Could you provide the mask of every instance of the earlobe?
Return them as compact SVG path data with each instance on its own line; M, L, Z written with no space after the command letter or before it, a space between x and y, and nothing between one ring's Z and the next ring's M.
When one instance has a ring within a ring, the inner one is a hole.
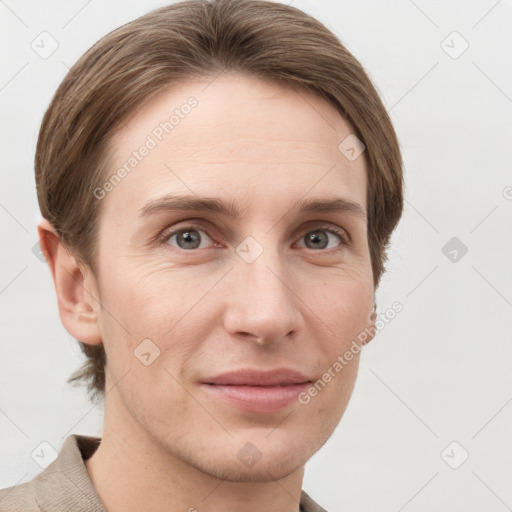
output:
M65 328L74 338L88 344L101 344L102 340L99 325L99 319L98 315L99 305L98 299L94 295L97 289L92 272L85 276L75 258L64 246L58 234L50 222L46 219L42 219L38 224L38 228L41 250L49 266L54 283L58 304L60 317Z

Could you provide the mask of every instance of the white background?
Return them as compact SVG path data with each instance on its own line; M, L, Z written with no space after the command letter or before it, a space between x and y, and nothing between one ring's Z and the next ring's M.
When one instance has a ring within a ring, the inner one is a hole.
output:
M291 3L326 23L366 68L395 124L403 152L407 187L405 214L394 236L387 272L377 295L379 313L398 300L404 308L364 350L358 379L350 405L333 437L307 464L303 488L328 511L504 511L512 508L512 378L511 374L512 290L512 200L511 143L512 111L512 1L461 1L295 0ZM76 343L61 325L50 271L33 253L39 217L34 178L33 159L39 126L46 107L69 67L98 39L117 26L168 2L56 0L42 2L5 0L0 3L1 101L0 276L0 488L31 480L41 470L30 454L44 440L58 450L69 433L102 435L102 410L89 404L85 391L65 383L66 379L83 360ZM48 59L39 58L30 44L42 31L48 31L60 46ZM451 262L441 249L454 236L469 249L457 262ZM470 456L457 470L449 467L464 451ZM450 57L464 44L455 31L470 45L458 58ZM443 460L441 453L453 441L460 443Z

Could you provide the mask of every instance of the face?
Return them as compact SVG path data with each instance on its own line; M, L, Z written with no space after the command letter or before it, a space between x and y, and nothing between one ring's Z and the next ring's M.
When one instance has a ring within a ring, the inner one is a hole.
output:
M102 202L97 273L94 284L98 294L98 322L107 356L106 415L133 439L205 472L230 481L267 481L281 478L300 468L327 440L339 422L349 400L357 374L358 354L339 371L332 368L361 332L369 325L374 292L366 222L366 166L363 154L352 162L338 150L339 143L353 131L333 108L321 98L250 77L225 75L214 80L196 80L159 94L131 118L111 142L111 176L133 157L128 171L96 193ZM230 379L221 375L237 371L272 372L283 368L302 374L294 380L284 373L265 375L278 381L250 381L247 372ZM319 203L332 201L336 208L319 208ZM171 128L164 124L177 109ZM307 392L320 379L316 394ZM207 197L209 209L200 206Z

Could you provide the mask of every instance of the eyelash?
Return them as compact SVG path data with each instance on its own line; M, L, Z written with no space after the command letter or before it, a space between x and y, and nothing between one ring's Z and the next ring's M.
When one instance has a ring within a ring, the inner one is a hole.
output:
M156 240L157 245L167 244L168 240L174 235L180 232L190 230L198 230L203 231L213 240L215 239L210 234L207 228L200 224L191 224L181 227L167 230L165 230L159 234ZM315 252L323 252L328 253L332 251L335 252L341 250L343 245L349 245L350 241L347 235L343 230L329 226L323 225L319 225L304 232L302 236L314 231L320 231L322 230L339 236L342 244L339 248L315 251L314 249L310 249ZM201 249L191 249L187 250L174 247L173 248L186 253L192 253Z

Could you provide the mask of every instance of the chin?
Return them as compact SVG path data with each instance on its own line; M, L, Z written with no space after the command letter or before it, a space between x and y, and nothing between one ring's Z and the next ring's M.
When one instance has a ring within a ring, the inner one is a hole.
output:
M215 461L213 470L222 472L222 480L245 482L268 482L284 478L298 470L300 470L316 450L316 444L321 445L324 439L304 440L303 436L286 432L279 432L279 428L275 430L266 429L259 434L249 434L236 436L236 440L231 440L228 446L219 446L211 456L211 461Z
M259 482L264 483L282 479L301 469L307 461L301 457L297 457L297 454L288 452L287 456L283 458L282 453L274 453L264 456L251 467L244 464L237 460L223 460L213 464L212 467L207 468L207 472L223 480L231 482Z

